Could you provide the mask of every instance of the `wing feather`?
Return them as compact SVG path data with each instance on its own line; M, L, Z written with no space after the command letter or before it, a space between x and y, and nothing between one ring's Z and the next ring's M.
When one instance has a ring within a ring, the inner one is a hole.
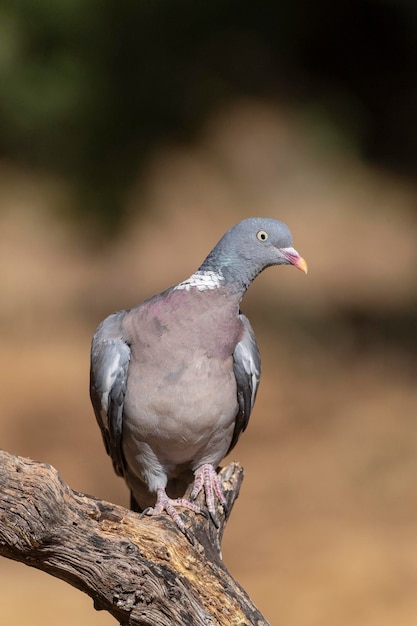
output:
M235 427L231 443L228 452L230 452L236 444L241 434L246 428L254 405L261 374L261 363L259 350L256 341L254 332L248 319L241 313L239 314L244 326L244 332L241 340L237 345L233 354L234 364L234 370L237 386L237 393L239 410L236 418Z
M111 456L114 468L118 475L124 475L124 460L122 448L123 414L124 402L131 350L123 335L122 323L125 312L122 311L111 315L100 324L92 340L91 355L90 384L90 395L97 421L100 427L107 453Z

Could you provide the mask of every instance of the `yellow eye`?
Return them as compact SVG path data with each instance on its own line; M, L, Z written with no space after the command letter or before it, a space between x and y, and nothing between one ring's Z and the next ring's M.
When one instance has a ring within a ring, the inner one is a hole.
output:
M259 241L266 241L268 238L268 233L265 231L263 230L259 230L257 234L257 237Z

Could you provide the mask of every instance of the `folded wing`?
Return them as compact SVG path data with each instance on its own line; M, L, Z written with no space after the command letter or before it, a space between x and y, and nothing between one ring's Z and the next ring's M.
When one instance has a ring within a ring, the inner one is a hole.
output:
M240 318L244 325L244 331L242 339L237 345L233 354L234 364L234 370L237 386L237 392L239 409L236 418L235 427L231 443L228 452L232 450L236 444L240 435L246 428L253 408L260 379L261 369L260 355L253 330L248 319L240 312Z
M126 392L127 379L131 350L123 335L122 322L125 312L121 311L110 316L104 320L98 328L92 340L91 355L90 384L90 395L97 421L100 427L107 452L111 456L115 472L119 475L124 475L124 460L122 448L123 414L124 400Z

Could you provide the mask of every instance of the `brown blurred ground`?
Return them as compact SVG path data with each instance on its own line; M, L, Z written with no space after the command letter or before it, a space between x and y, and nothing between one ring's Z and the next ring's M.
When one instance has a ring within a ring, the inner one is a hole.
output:
M254 415L232 458L244 464L246 475L241 496L233 512L224 541L224 561L271 623L289 626L392 626L417 624L417 413L416 358L394 340L359 341L349 325L341 323L344 311L366 312L371 335L374 317L412 310L416 302L416 192L395 180L333 154L321 154L295 118L257 103L244 102L211 121L195 148L172 147L158 153L148 167L146 182L131 195L131 222L124 237L99 254L90 250L58 216L67 203L65 185L2 165L0 172L0 282L2 289L0 308L1 355L0 360L0 438L2 448L54 464L73 488L127 505L127 493L122 481L114 476L88 401L89 340L98 322L109 312L132 305L191 274L223 232L241 218L260 214L285 220L293 230L295 247L309 260L308 278L290 268L270 268L251 288L242 306L254 324L263 357L263 378ZM18 564L0 560L0 623L40 625L113 624L112 618L94 611L91 600L59 581ZM134 217L139 201L148 211L145 218Z

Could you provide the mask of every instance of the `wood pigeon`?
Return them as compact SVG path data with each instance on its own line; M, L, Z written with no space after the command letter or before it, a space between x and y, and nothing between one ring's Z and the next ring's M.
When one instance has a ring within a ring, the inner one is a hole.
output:
M290 264L307 273L307 264L293 247L291 232L283 222L267 218L249 218L238 223L223 236L196 272L182 282L148 299L134 308L113 313L100 324L92 340L90 383L90 396L107 452L111 456L115 472L124 478L131 491L131 509L155 515L167 512L189 539L190 535L176 507L181 506L201 512L193 501L203 488L210 517L216 524L216 500L225 507L225 500L216 470L220 462L234 447L247 425L254 404L260 377L260 357L254 333L248 320L240 310L240 302L250 284L260 272L269 266ZM194 478L190 501L181 497Z

